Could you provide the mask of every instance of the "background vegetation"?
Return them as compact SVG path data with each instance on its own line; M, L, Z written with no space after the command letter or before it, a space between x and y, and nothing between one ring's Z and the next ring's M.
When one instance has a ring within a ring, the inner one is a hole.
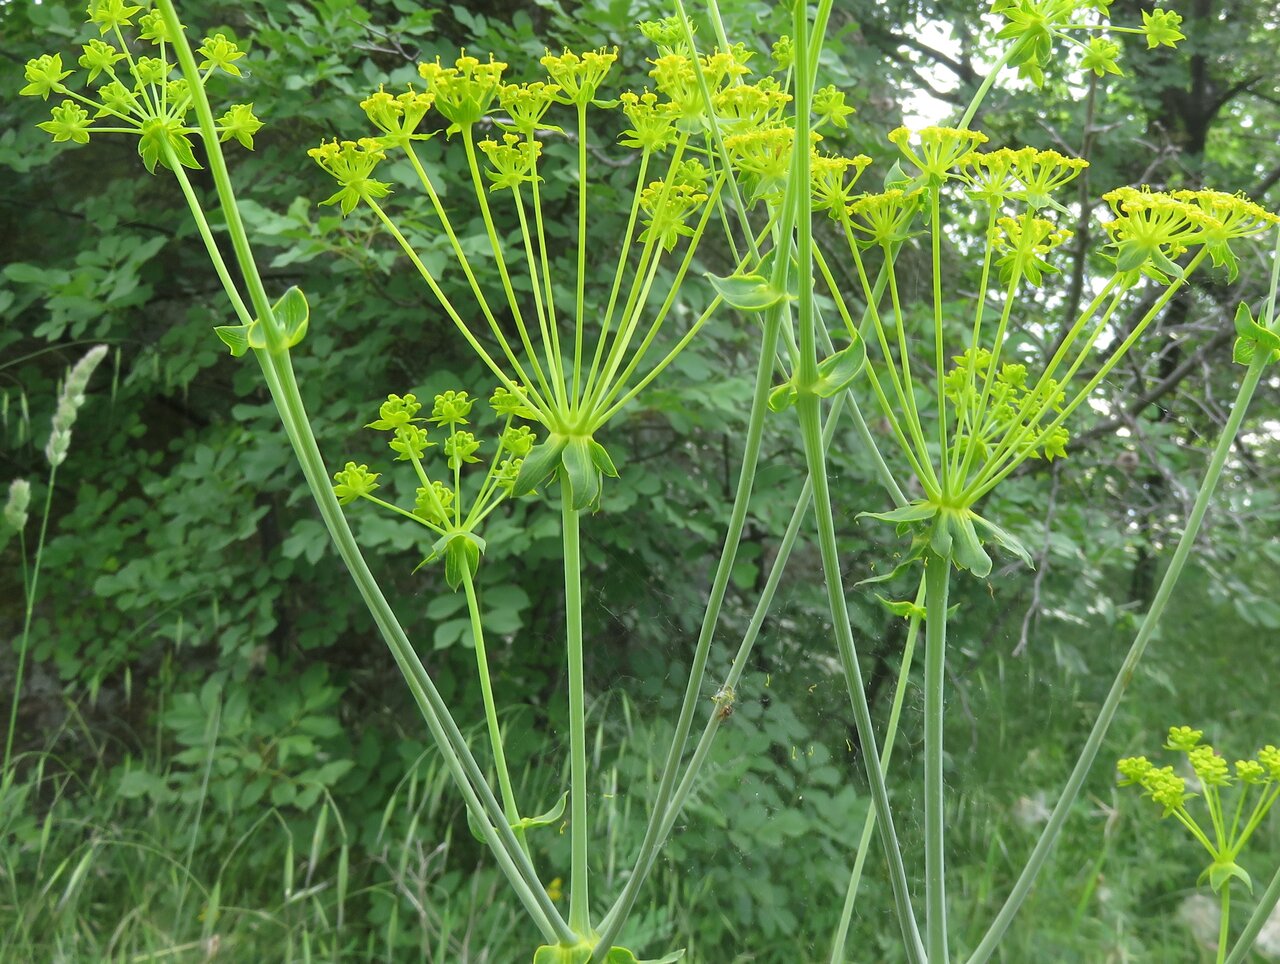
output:
M44 444L63 371L93 343L110 345L57 482L19 723L16 775L0 796L0 960L521 960L531 944L436 760L399 677L331 550L253 366L232 363L211 331L225 309L174 184L143 173L131 143L102 138L86 149L62 150L33 128L45 105L16 97L24 61L79 37L80 4L0 0L0 319L0 480L30 477L43 501ZM1231 314L1263 286L1260 251L1233 284L1208 275L1174 303L1060 460L1004 487L994 514L1037 550L1038 570L958 582L949 738L956 940L976 942L1021 865L1153 588L1170 535L1176 535L1240 369L1230 365ZM315 206L330 188L303 153L321 139L366 129L356 101L379 83L410 81L416 60L491 49L524 77L545 47L617 45L637 86L649 53L633 22L668 12L659 2L514 0L467 6L389 0L186 4L186 21L207 31L219 25L251 45L251 72L237 92L269 123L233 170L274 289L302 286L317 314L296 368L328 461L374 454L360 428L386 393L485 385L452 330L370 218ZM1156 749L1168 724L1190 722L1231 753L1280 740L1277 453L1275 387L1259 396L1192 572L1124 709L1073 823L1008 940L1005 961L1199 961L1192 849L1134 798L1114 795L1110 759ZM865 798L812 549L798 551L734 715L628 935L633 947L688 946L694 962L791 961L782 948L797 939L819 960L836 920ZM607 441L626 471L588 526L589 645L602 893L614 892L633 855L728 506L756 335L726 313ZM1081 297L1092 199L1122 183L1243 190L1274 210L1280 203L1278 5L1272 0L1183 0L1188 41L1176 51L1125 50L1126 77L1097 82L1060 72L1039 93L1003 84L978 121L997 144L1031 143L1089 157L1074 257L1024 321L1032 348ZM490 551L480 576L498 684L526 797L550 801L562 791L559 551L554 514L521 504L489 527ZM885 134L930 95L945 104L967 101L989 48L973 3L857 0L840 6L824 68L859 109L847 135L859 151L887 157ZM355 511L357 530L444 694L471 720L482 719L462 604L433 569L411 574L424 548L396 521ZM722 635L727 645L745 622L804 470L797 442L775 425ZM853 516L884 501L852 442L835 468L849 574L867 573L898 548ZM849 600L869 663L872 705L885 710L904 627L866 594ZM898 960L888 887L867 881L850 945L856 961ZM11 692L23 588L17 542L0 553L0 693ZM723 2L731 37L766 47L779 31L769 3ZM896 771L909 787L920 726L908 715ZM1255 878L1280 859L1274 823L1261 834ZM959 296L973 282L958 236L951 257ZM1115 0L1113 16L1136 22L1144 3ZM625 206L600 202L593 218L622 218ZM567 866L567 843L551 840L552 864ZM435 175L460 190L462 173L437 165ZM480 236L479 216L458 233Z

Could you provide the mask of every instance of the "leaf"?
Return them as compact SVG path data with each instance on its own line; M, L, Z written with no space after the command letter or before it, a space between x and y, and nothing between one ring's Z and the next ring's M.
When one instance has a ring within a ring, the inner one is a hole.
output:
M478 569L479 559L483 546L481 541L473 533L465 532L452 536L445 548L445 579L450 588L455 591L462 585L467 570L473 577Z
M260 323L256 320L250 324L234 326L218 326L214 328L215 333L228 347L232 356L237 357L243 356L248 349L262 349L266 347Z
M566 807L568 796L567 790L552 808L537 816L521 818L517 823L513 825L513 829L522 829L526 830L556 824L561 820Z
M820 397L829 398L846 389L860 373L865 365L867 357L865 343L861 337L856 337L850 345L825 359L819 363L819 378L812 389Z
M284 331L286 347L293 347L300 343L307 332L309 319L309 307L305 295L297 286L293 286L277 301L272 310L276 320Z
M857 519L867 517L890 523L901 524L925 521L934 517L938 511L938 507L928 502L915 502L890 511L881 513L867 512L859 513Z
M795 382L784 382L769 393L769 412L784 412L796 403L796 389Z
M1239 865L1230 861L1214 861L1201 875L1198 882L1202 882L1207 878L1213 891L1218 894L1224 885L1234 878L1243 882L1247 890L1252 893L1253 887L1250 875Z
M895 601L877 593L876 597L891 614L905 618L925 618L925 609L909 600Z
M552 433L544 442L535 446L524 459L512 489L513 496L522 496L530 493L557 469L561 462L561 456L569 441L567 437Z
M596 504L599 500L601 487L600 472L593 460L590 446L591 438L582 436L571 436L561 455L561 461L570 485L571 508L580 511Z
M729 305L743 311L762 311L790 297L787 293L774 288L767 279L758 274L734 275L723 277L707 273L706 276L719 296Z
M611 458L603 446L593 439L589 439L591 459L594 465L607 477L614 478L619 478L617 470Z
M1035 565L1032 557L1022 542L1001 527L975 513L971 513L973 522L985 529L991 538L1003 549L1015 555L1030 568L1034 569Z
M985 578L991 573L992 561L989 555L983 548L975 528L972 513L966 511L960 512L948 512L938 521L947 525L952 535L952 550L951 557L957 566L968 570L979 578Z

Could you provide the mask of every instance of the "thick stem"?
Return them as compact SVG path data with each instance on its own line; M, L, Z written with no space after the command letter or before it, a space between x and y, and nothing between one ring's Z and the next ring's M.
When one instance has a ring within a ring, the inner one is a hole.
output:
M588 885L587 784L581 582L581 566L579 548L579 512L572 507L573 494L568 475L562 471L561 488L566 620L566 639L569 694L570 770L571 781L570 800L571 863L569 925L577 934L585 936L591 932Z
M863 870L876 824L876 811L873 807L868 809L864 821L839 923L833 939L830 964L845 964L845 946ZM908 687L921 620L918 616L913 616L910 621L895 688L880 761L882 770L888 772L903 705ZM914 601L917 607L923 606L925 590L923 579Z
M924 804L926 887L926 945L930 964L944 964L948 959L945 874L945 818L944 813L943 740L946 628L951 564L949 558L928 553L925 570L926 642L924 677Z

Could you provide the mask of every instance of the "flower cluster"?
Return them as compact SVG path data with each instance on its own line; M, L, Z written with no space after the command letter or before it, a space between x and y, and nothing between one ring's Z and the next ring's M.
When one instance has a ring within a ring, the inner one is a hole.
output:
M190 138L199 131L186 122L195 102L186 79L175 76L176 59L168 55L172 40L161 12L114 0L94 0L87 6L87 21L97 25L103 38L110 33L112 42L96 37L83 44L76 64L86 72L75 84L67 84L77 71L65 68L61 54L46 54L26 62L25 84L18 93L48 100L52 94L66 98L51 107L50 119L37 125L59 143L87 144L92 133L121 133L137 136L142 160L153 174L158 164L170 169L199 167ZM215 71L241 78L240 61L246 53L222 32L205 38L197 50L202 86ZM234 104L215 122L220 142L235 140L250 150L262 123L253 113L253 104ZM132 55L125 28L135 33L138 40L153 49L156 55Z
M1006 21L996 37L1013 41L1009 63L1018 68L1021 75L1041 87L1044 81L1044 69L1051 60L1055 41L1065 40L1083 49L1079 69L1093 72L1097 76L1122 73L1116 62L1120 53L1120 44L1096 32L1104 28L1114 33L1141 35L1149 48L1164 46L1173 47L1186 37L1179 30L1183 19L1176 12L1160 9L1142 12L1142 26L1117 26L1109 23L1111 0L991 0L991 12L1000 16ZM1087 41L1076 40L1071 34L1090 33Z
M389 434L388 446L395 454L394 460L411 462L417 478L413 509L403 509L373 494L380 486L380 473L370 471L368 465L349 462L334 477L334 490L341 505L364 499L416 522L438 535L446 546L459 537L475 545L477 527L508 496L525 457L538 440L529 427L512 425L515 418L527 418L532 414L511 392L499 387L488 402L501 427L483 479L477 485L462 476L463 466L483 461L477 454L485 443L468 428L476 400L467 391L451 390L435 395L429 416L419 415L424 407L415 394L391 394L379 407L378 417L364 427ZM439 477L429 475L426 463L428 450L437 446L444 457L444 469ZM431 438L432 431L445 432L439 443Z
M1038 434L1034 431L1048 413L1060 411L1065 398L1057 382L1051 378L1042 383L1028 385L1028 370L1024 364L1007 362L995 367L993 354L986 348L971 348L953 358L954 366L945 377L944 384L947 397L954 407L957 424L954 443L960 447L962 457L968 457L970 448L981 462L999 442L1020 436L1033 438L1026 456L1050 460L1065 456L1069 433L1060 425L1045 433Z
M1174 816L1211 855L1211 862L1202 875L1217 893L1234 878L1251 887L1250 877L1237 862L1241 851L1280 795L1280 750L1270 744L1259 750L1254 759L1235 760L1233 767L1210 745L1202 742L1203 732L1185 725L1170 728L1165 748L1183 754L1200 793L1194 791L1192 781L1169 765L1158 767L1144 756L1120 759L1117 764L1119 786L1135 786L1162 808L1163 816ZM1188 802L1201 795L1210 820L1204 828L1188 810ZM1224 799L1225 791L1235 788L1235 801Z

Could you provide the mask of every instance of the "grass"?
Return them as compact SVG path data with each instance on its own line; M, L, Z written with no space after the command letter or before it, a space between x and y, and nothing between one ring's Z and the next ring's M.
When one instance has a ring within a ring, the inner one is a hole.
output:
M199 759L183 769L161 741L135 766L186 792L165 806L122 788L117 752L94 741L86 729L52 744L83 748L75 757L50 750L23 755L0 797L0 961L196 961L212 960L504 962L525 960L536 939L507 897L498 874L473 840L434 753L406 757L402 776L371 810L372 794L344 793L341 783L309 810L263 804L230 812L217 803ZM866 805L842 726L832 730L829 707L839 704L829 665L776 637L768 643L784 672L752 682L755 698L741 701L623 939L650 952L685 946L690 964L822 960L839 909L852 832ZM1280 723L1268 681L1280 678L1280 654L1233 614L1207 604L1204 580L1192 577L1113 729L1108 749L1043 876L1006 940L1000 960L1200 962L1211 958L1184 921L1203 860L1194 845L1133 792L1117 792L1108 764L1122 754L1157 754L1169 724L1190 722L1230 753L1280 739ZM956 950L976 942L1035 840L1040 810L1052 803L1125 642L1125 631L1068 627L1014 660L1000 644L958 665L947 737L950 906ZM667 739L661 715L614 695L592 706L593 860L602 901L621 886L657 776L648 748ZM850 941L855 960L900 960L890 896L874 851ZM562 791L568 777L531 759L515 763L520 799L551 801ZM541 868L567 881L568 837L552 826L533 841ZM1268 877L1280 854L1273 821L1244 862L1257 879ZM893 776L906 788L919 766L918 719L904 719L904 752ZM923 827L904 816L902 831L910 865L919 866ZM903 815L915 812L910 790L894 797Z

